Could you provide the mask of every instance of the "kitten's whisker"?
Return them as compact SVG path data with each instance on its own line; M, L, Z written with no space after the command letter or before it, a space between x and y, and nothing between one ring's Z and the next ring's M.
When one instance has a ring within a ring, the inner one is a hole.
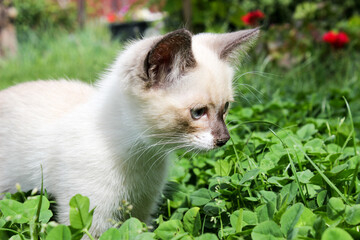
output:
M249 74L252 74L260 76L264 78L273 79L272 77L280 77L276 74L269 73L258 71L254 70L256 71L252 71L246 72L236 76L234 79L236 81L237 81L241 78Z
M150 127L146 129L141 133L137 136L134 142L129 151L131 152L133 148L136 144L137 143L138 143L141 137L144 136L145 133L154 127L155 126L150 126Z
M164 157L168 155L172 152L178 149L180 149L185 147L188 145L178 145L180 146L176 146L171 149L170 149L167 151L162 152L158 152L157 154L152 157L152 158L157 155L162 153L162 155L158 158L153 163L150 167L146 174L146 177L151 170L159 161L164 160Z
M239 84L245 87L259 102L259 103L263 103L262 102L259 98L249 86L248 84ZM262 95L262 93L256 89L257 88L251 87L254 89L261 95Z
M249 84L241 83L240 82L239 86L243 86L247 88L248 90L249 88L253 90L257 93L263 96L263 93L258 90L253 86Z
M247 101L250 106L251 104L251 102L247 99L245 95L241 93L237 93L240 94L240 97Z

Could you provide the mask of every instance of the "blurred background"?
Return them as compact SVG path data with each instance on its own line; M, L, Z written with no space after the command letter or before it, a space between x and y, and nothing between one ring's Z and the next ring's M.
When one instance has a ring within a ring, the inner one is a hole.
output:
M64 78L78 79L93 83L109 65L127 41L138 37L154 35L185 27L195 33L202 32L223 32L232 31L260 26L263 31L258 43L244 60L238 72L243 89L240 89L246 97L246 101L263 101L280 92L281 96L310 92L314 90L334 88L354 92L359 82L360 42L360 1L354 0L312 1L300 0L296 1L286 0L173 0L0 0L0 89L16 83L35 79Z

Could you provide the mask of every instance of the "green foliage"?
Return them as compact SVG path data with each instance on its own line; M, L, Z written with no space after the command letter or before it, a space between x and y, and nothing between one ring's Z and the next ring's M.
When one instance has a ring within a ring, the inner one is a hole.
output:
M114 59L121 47L118 43L110 42L110 35L107 29L97 25L89 24L87 28L83 31L78 30L71 34L65 30L49 31L38 34L35 32L29 32L27 40L20 41L19 52L17 56L8 60L0 59L0 90L16 83L39 79L58 79L62 78L75 79L79 79L91 83L95 81Z
M17 28L19 33L25 32L29 30L42 30L62 27L69 30L74 28L76 25L76 9L74 4L69 4L64 8L60 7L56 1L40 0L14 0L14 5L18 12L15 22Z
M66 240L71 239L71 233L70 228L64 225L59 225L57 226L51 230L50 231L46 238L46 239L59 240Z
M216 32L223 32L229 30L229 28L237 28L245 26L240 19L246 13L242 7L237 0L212 1L204 0L195 0L191 1L192 16L191 29L195 32L211 31ZM182 1L167 1L164 7L164 11L168 12L169 16L166 20L167 28L171 29L175 29L182 25L183 25L183 6ZM157 2L156 0L151 2Z
M0 234L3 238L18 239L57 239L80 239L85 234L90 235L88 231L91 225L93 210L89 212L89 199L78 194L71 199L70 204L70 226L59 225L54 222L49 222L53 212L49 211L50 203L46 196L39 195L26 197L26 194L19 192L18 194L22 195L22 199L18 199L16 194L14 195L6 194L4 199L0 200L0 207L1 211L0 216ZM69 230L73 228L73 232Z

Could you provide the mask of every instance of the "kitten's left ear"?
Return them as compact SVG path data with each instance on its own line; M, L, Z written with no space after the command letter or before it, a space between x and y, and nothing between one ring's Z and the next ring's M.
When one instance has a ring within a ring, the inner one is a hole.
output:
M238 59L238 55L243 53L247 51L254 43L258 37L260 32L259 27L254 29L242 30L235 32L220 34L205 34L199 37L203 38L204 44L208 45L212 49L218 54L219 58L226 61L230 61Z
M196 65L195 59L193 55L192 48L192 34L188 31L184 29L179 29L181 30L174 31L166 35L159 40L152 48L148 53L144 63L144 69L147 76L148 86L163 86L168 85L172 78L168 76L172 74L176 77L186 71L186 69L193 67Z

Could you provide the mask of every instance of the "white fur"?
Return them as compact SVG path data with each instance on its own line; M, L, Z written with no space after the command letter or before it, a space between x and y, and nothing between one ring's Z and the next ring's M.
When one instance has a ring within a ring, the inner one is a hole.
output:
M170 152L181 147L192 149L209 150L215 147L213 137L209 129L209 120L205 117L192 123L198 131L190 134L176 128L175 122L179 117L190 118L189 109L200 104L207 105L215 113L220 111L225 102L232 100L232 83L233 69L225 62L220 60L217 54L205 45L203 37L199 38L194 36L192 46L197 65L168 89L144 90L143 81L138 76L143 70L143 59L151 47L160 37L151 38L134 43L120 55L109 71L95 87L76 81L38 81L21 84L0 92L0 192L15 191L15 183L19 183L24 191L39 187L41 180L40 166L43 166L44 186L54 196L58 205L58 214L60 223L68 223L69 203L70 198L78 193L89 197L91 208L96 207L91 232L97 237L112 225L110 219L120 220L125 216L118 209L124 199L133 205L132 215L144 221L148 222L166 178L168 164L167 157ZM168 129L176 129L181 132L173 133Z

